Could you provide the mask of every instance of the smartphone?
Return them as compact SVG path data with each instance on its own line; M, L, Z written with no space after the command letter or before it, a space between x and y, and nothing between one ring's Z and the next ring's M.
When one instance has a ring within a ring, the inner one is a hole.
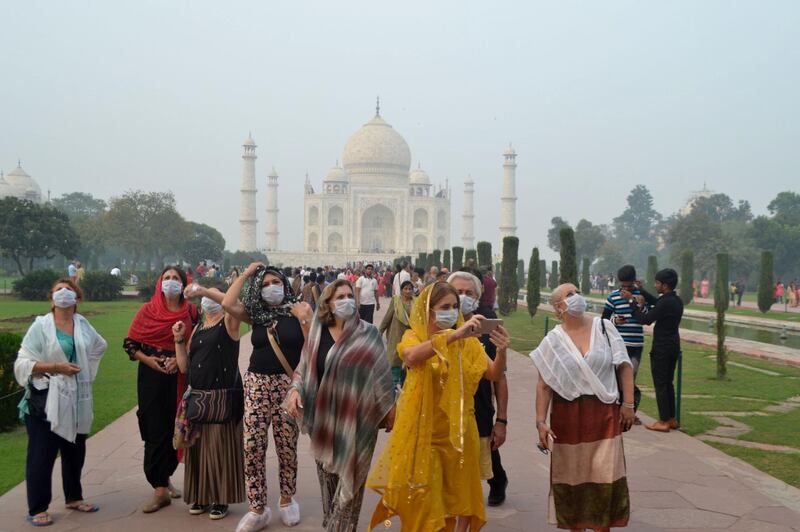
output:
M488 334L492 331L504 323L502 319L486 319L481 321L481 325L480 332L482 334Z

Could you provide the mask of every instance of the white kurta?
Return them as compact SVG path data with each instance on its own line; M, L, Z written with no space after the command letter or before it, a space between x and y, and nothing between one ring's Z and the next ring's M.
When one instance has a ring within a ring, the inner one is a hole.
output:
M602 403L610 404L618 401L619 395L615 369L622 363L631 364L621 335L610 321L595 317L593 323L589 349L585 356L578 349L568 334L564 332L560 325L551 330L536 349L529 355L546 384L556 393L565 399L571 401L583 395L595 395ZM602 331L602 321L605 321L605 335Z
M92 384L95 379L100 361L107 347L107 342L101 337L84 317L76 313L73 318L74 326L73 335L75 346L77 365L81 367L81 371L73 376L57 374L49 376L49 390L45 409L46 419L50 422L52 431L70 442L74 442L78 434L89 434L93 418ZM57 339L56 328L53 313L37 317L26 333L14 364L15 377L20 386L27 387L36 362L51 363L66 363L68 360Z

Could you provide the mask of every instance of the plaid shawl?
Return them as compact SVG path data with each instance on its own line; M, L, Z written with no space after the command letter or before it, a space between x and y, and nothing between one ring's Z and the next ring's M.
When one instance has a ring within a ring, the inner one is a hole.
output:
M303 432L310 435L312 450L317 460L321 462L325 470L340 477L340 500L342 504L350 501L366 480L375 446L379 426L394 404L395 396L390 369L382 337L376 326L360 320L357 313L345 323L342 335L327 354L323 379L317 388L317 359L323 326L316 315L294 376L294 387L298 389L304 409L300 425Z

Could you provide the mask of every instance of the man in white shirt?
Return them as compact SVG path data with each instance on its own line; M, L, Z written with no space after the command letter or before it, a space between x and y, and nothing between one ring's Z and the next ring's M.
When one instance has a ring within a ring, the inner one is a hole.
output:
M410 272L411 268L410 264L403 262L399 271L395 275L393 281L393 295L400 295L400 288L403 282L407 281L411 281L411 276Z
M121 275L121 271L118 267L114 267L110 272L110 275L117 277L120 277Z
M380 303L376 296L376 291L378 287L377 281L374 277L374 269L373 265L369 264L364 268L364 274L356 281L355 288L355 298L361 319L369 323L373 323L374 310L380 310Z

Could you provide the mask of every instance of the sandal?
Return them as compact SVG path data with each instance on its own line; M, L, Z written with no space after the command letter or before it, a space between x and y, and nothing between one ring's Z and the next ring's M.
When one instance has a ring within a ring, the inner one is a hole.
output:
M176 499L181 497L182 495L181 491L173 486L171 482L169 482L168 487L169 494L171 498Z
M42 512L32 516L30 515L26 515L26 519L32 526L39 527L49 526L53 524L53 522L51 518L47 512Z
M68 509L86 513L93 513L99 511L99 506L81 501L75 501L66 504L65 507Z

